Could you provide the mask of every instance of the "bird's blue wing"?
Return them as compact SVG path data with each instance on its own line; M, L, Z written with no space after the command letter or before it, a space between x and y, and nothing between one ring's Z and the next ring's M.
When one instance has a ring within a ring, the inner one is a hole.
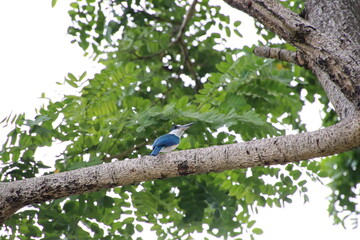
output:
M180 138L173 134L165 134L156 139L154 143L153 144L153 148L158 147L165 147L175 145L180 143Z

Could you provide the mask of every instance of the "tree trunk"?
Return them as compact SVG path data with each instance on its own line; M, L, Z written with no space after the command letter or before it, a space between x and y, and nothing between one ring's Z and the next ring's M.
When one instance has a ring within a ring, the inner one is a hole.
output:
M284 164L319 157L327 156L346 151L360 146L360 82L359 78L360 74L360 2L356 0L329 1L325 0L313 0L307 2L305 11L302 17L285 8L278 2L274 0L224 0L230 5L243 11L254 17L266 27L297 48L297 53L288 52L282 60L288 60L312 70L321 83L341 120L339 124L313 132L284 136L241 143L175 152L160 155L156 157L146 156L136 159L113 162L66 172L17 181L0 183L0 222L2 223L19 209L27 205L42 202L76 194L80 194L123 185L134 184L153 179L162 179L191 174L200 174L234 169L277 164ZM278 58L282 54L269 54L281 50L261 48L254 52L259 56Z

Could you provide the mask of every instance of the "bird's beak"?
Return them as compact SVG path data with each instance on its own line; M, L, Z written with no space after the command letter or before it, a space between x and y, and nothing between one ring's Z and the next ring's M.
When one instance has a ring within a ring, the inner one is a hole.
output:
M183 125L179 128L184 129L185 129L185 130L189 128L193 123L190 123Z

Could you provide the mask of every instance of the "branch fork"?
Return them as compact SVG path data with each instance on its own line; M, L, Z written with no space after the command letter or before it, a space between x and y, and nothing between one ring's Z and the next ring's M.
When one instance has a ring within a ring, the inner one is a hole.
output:
M253 0L250 5L248 0L223 0L230 5L252 16L262 23L268 29L274 32L280 37L296 47L302 54L302 58L306 61L303 63L318 76L324 77L326 72L327 79L323 81L330 81L338 87L346 99L351 102L355 109L350 111L360 110L360 66L352 59L358 59L358 52L352 49L359 49L359 43L348 41L344 42L341 30L341 26L337 26L340 31L323 29L325 24L316 25L317 21L310 22L307 10L299 16L290 10L284 7L277 0ZM281 57L302 66L302 61L293 61L296 59L290 54L282 54ZM326 1L307 1L305 5L309 2L326 6ZM337 109L339 114L344 111L341 109ZM271 57L275 54L267 54ZM306 19L300 17L304 15Z

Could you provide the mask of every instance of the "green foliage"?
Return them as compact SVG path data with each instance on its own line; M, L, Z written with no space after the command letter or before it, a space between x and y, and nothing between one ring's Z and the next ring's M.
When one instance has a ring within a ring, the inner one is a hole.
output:
M327 185L332 189L332 193L330 196L330 205L328 209L329 213L334 219L335 223L341 223L345 228L346 222L350 220L352 227L354 228L358 227L358 224L360 212L358 208L358 199L359 195L357 187L360 182L360 149L358 148L350 152L344 153L324 159L321 164L321 173L331 178L333 180Z
M51 5L52 7L56 7L55 6L57 2L57 0L52 0Z
M188 149L233 143L238 141L264 138L284 134L283 125L299 132L305 130L299 115L304 103L303 92L307 101L314 102L314 94L319 94L322 102L327 103L323 92L313 76L302 68L282 62L262 59L254 56L250 48L232 50L226 47L226 41L233 33L242 36L236 29L240 24L238 20L231 26L229 16L220 13L220 7L209 5L207 0L200 1L181 38L175 40L189 4L185 0L169 1L161 0L143 1L111 1L79 0L71 3L69 14L74 23L67 31L85 52L92 53L104 68L92 78L87 78L85 73L78 77L70 72L63 83L77 90L78 94L64 96L61 101L50 101L40 109L35 119L29 119L23 114L6 117L1 124L14 126L0 152L0 158L2 162L1 181L11 181L90 166L113 160L121 152L120 160L150 154L149 146L156 137L167 132L173 123L195 122L194 127L188 130L178 149ZM29 239L39 238L54 239L131 239L148 227L161 239L187 239L195 232L206 232L216 237L233 238L245 233L253 237L263 232L256 224L254 216L262 207L281 207L292 201L290 196L299 191L307 202L306 174L313 178L325 173L316 162L289 164L285 168L265 167L145 182L136 186L129 186L47 202L19 212L7 221L4 229L10 236ZM64 147L56 156L55 163L46 165L38 159L37 152L44 147L54 148L60 142ZM328 117L328 124L335 118ZM279 47L291 48L284 44Z

